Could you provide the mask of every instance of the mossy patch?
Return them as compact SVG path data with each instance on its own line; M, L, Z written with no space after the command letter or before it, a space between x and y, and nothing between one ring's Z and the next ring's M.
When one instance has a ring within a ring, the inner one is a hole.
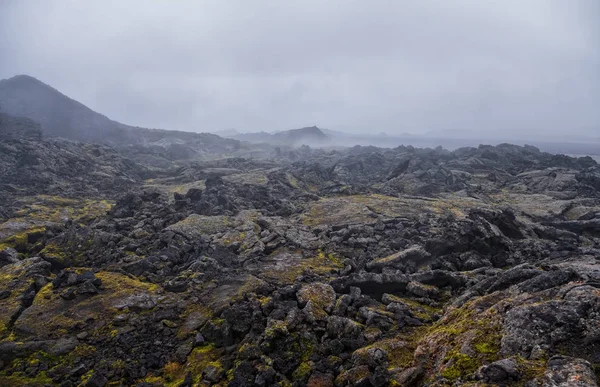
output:
M52 379L47 376L45 372L41 372L35 377L29 377L22 375L18 375L21 373L17 373L10 376L6 376L0 375L0 386L7 387L20 387L25 386L38 387L43 387L53 384Z
M30 244L34 243L45 230L47 226L54 224L62 224L69 220L85 226L95 219L107 213L112 208L113 202L106 200L78 199L65 198L57 196L39 195L19 199L15 205L20 208L14 212L14 216L0 225L0 238L2 245L15 248L21 252L26 252Z
M489 207L484 203L476 199L445 196L441 199L410 196L403 196L395 197L375 194L367 195L354 195L342 197L324 198L309 204L305 213L300 216L303 223L310 226L323 225L363 224L374 223L379 215L391 218L402 217L417 217L425 213L434 214L439 216L446 215L451 215L457 218L464 218L469 209Z
M40 255L59 267L72 267L85 265L86 258L89 251L95 244L95 234L90 228L82 228L77 234L69 235L66 237L59 237L49 241L40 252Z
M26 277L27 267L29 261L22 261L16 264L8 265L0 268L0 291L10 291L9 295L0 301L0 338L4 338L12 333L12 325L22 306L22 297L34 281L30 278Z
M97 272L96 277L102 280L101 293L91 296L78 296L75 300L65 301L60 296L59 291L53 289L51 284L45 285L36 295L31 306L24 311L15 323L15 327L20 331L33 333L43 338L56 338L74 330L81 324L86 323L86 329L96 334L110 336L112 320L118 313L122 313L121 309L130 302L131 297L141 298L141 302L149 303L160 288L154 284L145 283L122 274L110 272Z
M223 366L220 360L223 354L222 350L218 349L213 344L208 344L194 349L189 355L184 369L191 372L193 377L196 382L200 381L202 373L207 367L212 366L216 368L220 371L223 371Z
M288 285L294 283L297 277L301 276L307 271L322 276L326 279L331 278L331 273L344 267L342 260L337 254L326 254L320 250L314 257L303 258L299 251L278 250L272 253L266 261L260 276L269 282L279 285Z
M209 216L193 214L186 218L168 227L169 230L182 234L190 238L201 238L201 237L226 231L235 226L233 218L226 216Z
M39 237L45 233L46 229L45 227L33 227L29 228L10 236L3 239L2 245L6 247L11 247L19 252L23 253L28 251L29 245L35 242Z
M300 365L293 371L292 375L292 379L295 381L306 381L310 375L311 372L313 367L313 362L308 361L304 361L300 363Z
M498 360L502 335L502 318L495 307L483 307L493 300L489 297L481 297L447 313L443 318L428 328L421 342L425 346L442 358L436 367L435 373L439 373L449 380L464 379L473 373L481 366ZM465 353L464 348L471 348Z
M387 294L391 301L400 303L405 305L409 307L411 313L417 318L423 321L432 321L435 316L439 315L442 311L442 307L436 307L425 304L406 297L400 297L393 295Z
M63 223L67 220L71 220L78 223L87 224L92 220L107 213L113 207L113 202L106 200L76 199L44 195L39 195L34 197L21 199L22 207L15 212L16 219L23 219L34 220L40 222Z

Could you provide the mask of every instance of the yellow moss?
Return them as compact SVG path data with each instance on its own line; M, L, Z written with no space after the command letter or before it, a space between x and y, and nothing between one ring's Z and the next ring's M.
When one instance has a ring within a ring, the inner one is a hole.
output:
M45 285L36 296L31 306L22 314L17 323L17 327L30 330L41 336L56 337L69 331L76 325L84 321L94 321L89 329L90 333L98 337L105 336L109 337L115 333L113 327L108 324L118 313L123 313L118 309L125 299L133 295L156 293L158 289L157 285L145 283L122 274L110 272L97 272L96 277L102 280L101 295L93 297L78 298L66 304L60 297L58 293L54 293L50 284Z
M466 211L471 208L485 208L486 204L476 199L469 198L445 197L438 199L409 196L394 197L375 194L355 195L341 197L323 198L318 201L309 204L305 213L301 215L301 219L304 224L311 226L322 225L373 223L376 221L372 214L383 215L389 217L416 217L426 213L441 215L450 214L463 219Z
M40 253L45 256L51 257L58 260L59 261L64 261L68 258L68 254L59 246L53 243L48 243Z
M226 246L230 246L231 244L241 242L245 242L247 235L245 232L240 232L233 230L234 231L227 232L224 237L220 240L221 243ZM246 249L249 247L244 244L243 243L241 247L242 249Z
M358 382L370 376L370 372L368 367L364 366L365 367L355 367L351 369L341 373L338 376L335 380L335 385L353 385Z
M205 305L200 304L196 303L188 303L185 312L180 316L185 322L179 327L178 331L177 336L182 339L195 332L198 325L197 321L202 321L207 320L212 317L212 312L210 308Z
M515 359L516 360L520 370L522 369L523 375L520 381L514 384L516 387L520 387L524 386L529 382L535 379L543 377L547 369L545 360L531 360L525 359L520 356L516 356Z
M416 317L423 320L430 320L442 310L439 308L433 307L429 305L420 303L409 298L395 296L393 295L389 295L393 302L397 302L402 303L408 306L412 314Z
M94 242L94 239L89 239L83 242L75 241L70 241L64 245L59 245L55 243L49 243L45 245L40 254L48 258L56 260L58 262L67 266L73 266L81 264L84 258L85 253L90 249Z
M166 382L174 382L184 378L185 376L185 371L184 367L180 364L176 362L169 362L164 366L163 371L163 376Z
M306 258L302 258L298 252L292 259L288 259L280 265L271 268L267 268L261 275L266 279L281 285L285 285L293 283L298 276L302 275L308 270L315 274L327 277L330 277L332 271L342 269L344 266L340 257L335 254L325 254L319 251L315 257ZM286 251L276 251L270 255L275 256Z
M52 283L48 283L41 288L36 295L36 297L40 303L44 303L49 300L51 300L54 294L54 289Z
M88 371L83 375L81 377L81 381L80 386L85 386L86 384L93 375L94 374L94 370L92 369Z
M286 172L286 177L288 182L291 186L295 188L299 188L298 180L297 180L295 176L288 172Z
M44 227L32 227L4 239L2 244L7 247L11 247L21 252L23 252L27 250L30 238L30 234L31 235L37 234L45 232L46 228Z
M150 293L156 292L160 289L159 285L134 279L124 275L117 273L105 271L95 273L95 277L102 279L102 287L105 289L121 293L132 293L132 291L144 291Z
M308 361L303 361L293 372L292 376L293 380L298 381L302 381L307 379L309 375L312 370L313 363Z
M455 380L461 377L465 377L473 373L481 366L481 362L469 356L459 352L453 351L447 356L445 360L451 362L451 365L442 370L441 375L445 378L451 380Z
M190 371L194 380L199 381L203 371L206 367L211 366L215 367L219 370L223 369L220 359L222 355L222 351L211 344L199 347L198 347L193 350L188 357L185 367L186 371Z
M72 355L76 357L87 357L92 355L96 352L96 348L90 345L84 344L80 344L75 347L75 348L71 353L70 355Z
M236 293L232 295L231 300L235 302L243 299L247 294L254 293L262 287L266 285L265 281L262 280L254 276L250 275L250 276L245 277L245 281L239 287Z
M482 297L466 304L460 308L454 309L446 313L445 317L429 327L421 343L435 351L445 356L435 372L441 372L442 376L450 380L467 377L479 367L499 359L500 342L502 337L502 322L496 308L492 307L479 312L480 305L484 305L490 300ZM474 352L463 353L462 348L466 345L470 346Z
M265 329L264 334L267 339L273 339L280 335L280 334L285 335L289 334L287 327L287 325L285 321L275 321L272 323Z
M81 224L86 224L90 221L104 214L112 208L113 202L106 200L74 199L55 196L41 195L31 197L27 197L19 200L20 207L15 213L15 217L8 220L11 222L21 222L27 224L35 224L62 223L69 219Z
M32 387L52 385L53 384L52 379L47 376L45 372L40 372L37 376L32 378L24 376L17 376L14 374L10 376L0 376L0 386L7 387L28 386Z

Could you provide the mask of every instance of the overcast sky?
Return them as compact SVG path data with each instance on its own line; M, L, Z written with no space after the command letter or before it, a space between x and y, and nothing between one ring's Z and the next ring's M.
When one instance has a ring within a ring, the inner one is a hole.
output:
M0 0L0 79L27 73L111 118L131 125L200 131L235 128L241 131L272 131L313 125L333 129L358 132L418 132L451 130L528 133L600 133L600 0L396 0L202 1L136 1Z

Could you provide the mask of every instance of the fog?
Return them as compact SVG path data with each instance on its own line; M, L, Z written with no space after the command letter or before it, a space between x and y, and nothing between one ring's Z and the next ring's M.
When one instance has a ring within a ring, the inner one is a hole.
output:
M194 131L216 131L234 128L240 132L281 130L312 125L351 133L426 134L479 137L600 137L600 2L596 0L530 0L312 1L127 1L5 0L0 2L0 79L28 73L110 118L132 125Z

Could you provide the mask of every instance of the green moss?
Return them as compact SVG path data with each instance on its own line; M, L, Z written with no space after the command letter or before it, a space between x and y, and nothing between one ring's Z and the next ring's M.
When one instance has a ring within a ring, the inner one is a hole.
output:
M420 319L424 321L432 321L433 317L439 314L442 310L442 308L432 306L418 302L409 298L395 296L393 295L389 295L392 301L404 304L409 307L410 311L415 317Z
M20 200L21 208L16 211L14 221L24 221L38 223L62 223L69 219L81 224L86 224L98 217L103 215L111 209L113 205L112 201L104 200L73 199L54 196L40 195L38 196L25 198Z
M483 342L473 343L473 347L478 353L485 354L497 354L500 349L498 345L499 341L494 338L490 338L490 342Z
M91 335L97 338L104 338L108 339L112 337L115 329L110 324L115 316L122 312L124 300L135 294L153 294L160 290L157 285L145 283L122 274L110 272L97 272L96 277L102 280L101 294L93 297L79 298L69 303L65 303L58 294L54 292L51 284L45 285L36 295L31 306L22 314L17 323L17 327L33 332L41 337L51 339L70 332L79 324L89 321L87 329Z
M286 177L289 184L294 188L299 188L299 186L297 178L295 176L288 172L286 172Z
M0 376L0 386L6 387L29 386L33 387L42 386L53 385L52 379L47 376L45 372L40 372L37 376L32 378L18 375L14 374L10 376Z
M81 381L80 385L85 386L86 383L91 379L94 374L94 370L92 369L81 376Z
M383 350L387 353L387 357L389 369L405 368L410 367L414 360L414 352L416 349L419 340L425 331L425 327L418 327L407 330L393 338L389 338L383 339L361 348L355 351L354 354L366 353L370 348L379 348Z
M279 336L282 335L286 335L289 333L287 328L287 324L283 321L275 321L267 327L264 332L265 337L270 340L274 339Z
M517 361L519 368L522 372L522 378L518 382L511 384L515 387L522 387L526 385L530 382L536 379L540 379L544 377L546 370L546 360L531 360L525 359L519 355L514 358Z
M63 245L59 245L55 243L47 243L40 252L40 254L47 258L54 260L59 263L66 266L71 266L82 265L83 263L86 252L91 248L94 243L93 237L89 237L89 239L83 240L69 240Z
M46 228L44 227L34 227L8 237L3 240L2 245L6 247L11 247L15 249L20 252L27 252L29 245L32 241L32 237L34 237L40 234L45 232Z
M222 364L220 361L222 354L222 350L218 349L212 344L207 344L207 345L195 348L188 357L185 367L185 371L191 372L193 377L196 382L199 382L203 371L210 366L217 368L219 372L224 369Z
M309 376L312 369L313 363L308 361L304 361L293 371L292 376L293 380L298 381L305 381L308 377Z
M68 255L63 249L63 248L55 244L51 243L48 243L40 253L45 256L53 258L61 262L67 261Z
M369 377L371 373L368 367L364 366L359 366L343 372L339 374L335 381L335 385L354 385L363 380Z
M444 360L450 362L451 365L442 370L441 375L445 378L451 380L455 380L459 378L465 377L475 372L481 365L479 360L459 352L453 351Z
M80 344L75 347L75 349L70 354L76 357L88 357L94 355L96 352L96 348L90 345L84 344Z
M290 348L292 353L293 353L303 362L307 362L312 354L314 353L316 343L312 340L308 338L304 337L300 337L295 333L292 337L296 340L292 344ZM287 326L282 327L287 331Z
M493 296L479 298L466 304L460 308L451 310L440 320L427 329L426 333L420 343L436 353L441 353L444 357L435 367L432 377L438 372L447 379L452 380L465 377L476 371L481 366L498 360L502 335L502 320L495 306L482 310L482 305L496 304ZM465 346L470 347L472 352L462 351Z
M289 252L289 253L299 258L287 260L284 265L280 265L266 270L262 273L262 277L279 285L286 285L294 283L297 278L305 273L305 271L309 271L317 275L323 276L327 279L331 276L334 271L342 269L344 266L341 258L335 254L326 254L319 249L314 257L302 258L300 252ZM284 253L288 251L282 250L277 250L271 254L272 256Z

